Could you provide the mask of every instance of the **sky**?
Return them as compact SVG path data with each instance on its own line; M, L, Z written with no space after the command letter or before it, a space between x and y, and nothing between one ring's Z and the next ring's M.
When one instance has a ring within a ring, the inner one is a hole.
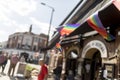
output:
M42 2L54 8L55 10L53 16L53 18L51 28L51 36L56 27L59 27L59 25L66 17L72 10L77 4L80 0L0 0L0 42L7 41L9 36L9 35L13 34L17 32L24 32L29 31L29 28L32 23L32 32L36 34L45 33L43 34L48 34L48 32L50 20L52 9L44 5L41 5L41 1Z

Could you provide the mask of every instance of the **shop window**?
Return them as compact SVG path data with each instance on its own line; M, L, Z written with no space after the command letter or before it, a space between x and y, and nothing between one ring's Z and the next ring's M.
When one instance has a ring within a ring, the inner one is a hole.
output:
M17 46L18 50L20 48L20 44L18 44Z
M107 71L108 72L107 77L113 79L115 76L115 64L105 63L104 62L104 67Z

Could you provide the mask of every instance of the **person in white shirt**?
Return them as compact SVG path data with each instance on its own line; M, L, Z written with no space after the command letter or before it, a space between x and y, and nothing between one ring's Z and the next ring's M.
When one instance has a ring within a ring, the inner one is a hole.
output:
M103 79L105 80L109 79L107 77L108 73L106 68L104 66L103 71Z

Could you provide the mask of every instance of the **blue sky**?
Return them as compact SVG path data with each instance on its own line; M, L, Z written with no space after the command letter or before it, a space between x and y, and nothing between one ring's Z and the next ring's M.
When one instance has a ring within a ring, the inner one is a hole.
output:
M42 5L41 6L41 2L45 3L50 6L54 7L55 11L53 17L52 23L51 34L55 29L55 28L59 26L59 25L65 18L75 6L80 0L0 0L0 38L0 42L5 41L7 41L10 34L12 34L16 32L22 32L29 31L29 27L32 23L33 27L33 28L32 32L36 34L44 33L47 34L48 32L49 25L51 13L51 9L49 7Z

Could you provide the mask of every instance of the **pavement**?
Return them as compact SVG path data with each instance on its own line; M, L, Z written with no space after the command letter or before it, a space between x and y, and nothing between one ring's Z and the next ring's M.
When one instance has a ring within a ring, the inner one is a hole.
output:
M1 73L1 72L2 71L0 67L0 71L0 80L27 80L29 79L25 79L23 75L24 74L20 74L18 73L19 71L18 72L19 68L20 70L19 63L17 64L15 69L14 76L8 76L8 73L7 75L10 63L9 59L7 63L7 64L3 73ZM28 80L37 80L37 77L34 77L34 76L30 79ZM48 80L54 80L52 76L47 79ZM33 65L31 65L37 68L41 67L38 65L39 66Z
M10 77L6 75L1 75L0 73L0 80L29 80L27 79L26 79L23 77ZM49 78L46 80L55 80L53 78ZM29 79L30 80L38 80L34 78L35 79L31 78L33 79Z

